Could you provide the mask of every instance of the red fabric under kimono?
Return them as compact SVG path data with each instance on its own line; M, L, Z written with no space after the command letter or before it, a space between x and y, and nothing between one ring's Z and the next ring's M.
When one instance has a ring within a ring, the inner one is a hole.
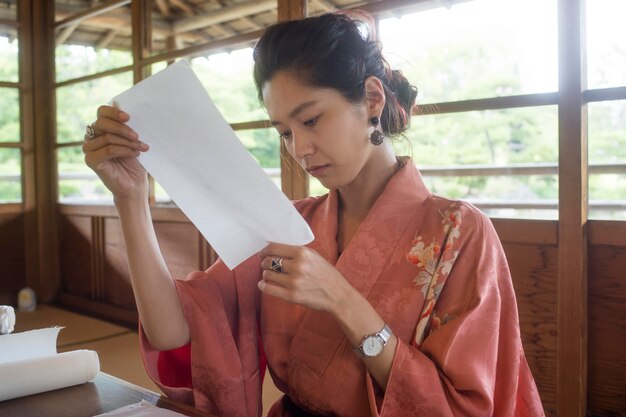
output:
M260 416L262 411L259 341L262 341L269 371L277 387L299 405L319 415L360 417L367 416L544 416L544 411L522 349L515 296L507 263L498 238L488 218L470 204L434 196L426 189L416 168L410 160L392 178L342 254L338 257L336 240L338 201L337 191L294 203L316 235L310 246L327 259L372 304L399 339L387 388L380 390L331 316L261 294L256 285L261 276L260 257L254 256L230 272L220 260L206 272L195 272L176 283L191 333L191 386L165 386L159 372L171 372L174 366L186 367L184 360L158 365L160 352L154 350L142 334L142 350L149 375L169 395L221 416ZM273 417L290 415L279 400L268 414ZM189 369L174 369L173 373L189 374Z

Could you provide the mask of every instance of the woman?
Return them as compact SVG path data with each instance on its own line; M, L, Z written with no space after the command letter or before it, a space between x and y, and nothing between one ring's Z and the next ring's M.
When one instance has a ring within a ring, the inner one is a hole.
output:
M270 416L332 415L337 416L543 416L543 409L521 347L517 310L509 271L499 240L489 220L471 205L436 197L426 189L412 161L395 156L388 138L407 129L416 91L398 71L389 71L376 41L367 35L366 25L345 14L338 13L278 24L267 30L254 49L256 86L272 122L292 157L331 191L327 196L294 202L311 227L316 240L304 248L272 243L231 272L219 261L207 271L193 273L184 280L172 280L159 253L147 203L147 176L135 157L148 149L125 123L130 116L115 108L102 106L84 149L87 164L95 170L113 194L124 232L132 284L141 318L142 348L148 373L167 394L222 416L260 416L261 380L267 362L273 381L286 395L270 409Z

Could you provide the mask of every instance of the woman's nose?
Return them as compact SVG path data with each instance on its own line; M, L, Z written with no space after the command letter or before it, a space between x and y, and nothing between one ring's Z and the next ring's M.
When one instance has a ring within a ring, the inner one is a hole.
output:
M313 153L314 148L313 143L308 134L302 133L297 134L293 131L292 144L292 152L293 156L299 160L302 160L309 156Z

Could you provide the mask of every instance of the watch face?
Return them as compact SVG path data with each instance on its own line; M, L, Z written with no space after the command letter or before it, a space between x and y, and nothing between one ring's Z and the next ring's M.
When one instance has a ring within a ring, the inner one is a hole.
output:
M362 349L366 356L373 357L371 356L376 356L382 352L384 346L382 342L379 337L371 336L365 339L362 346Z

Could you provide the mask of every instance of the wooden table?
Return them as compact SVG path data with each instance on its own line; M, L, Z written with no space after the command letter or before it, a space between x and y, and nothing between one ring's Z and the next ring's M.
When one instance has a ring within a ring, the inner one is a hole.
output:
M182 403L171 400L155 392L140 387L107 374L100 372L93 382L6 401L0 403L0 416L5 417L90 417L145 400L159 407L171 410L192 417L215 417L214 415L201 411Z

